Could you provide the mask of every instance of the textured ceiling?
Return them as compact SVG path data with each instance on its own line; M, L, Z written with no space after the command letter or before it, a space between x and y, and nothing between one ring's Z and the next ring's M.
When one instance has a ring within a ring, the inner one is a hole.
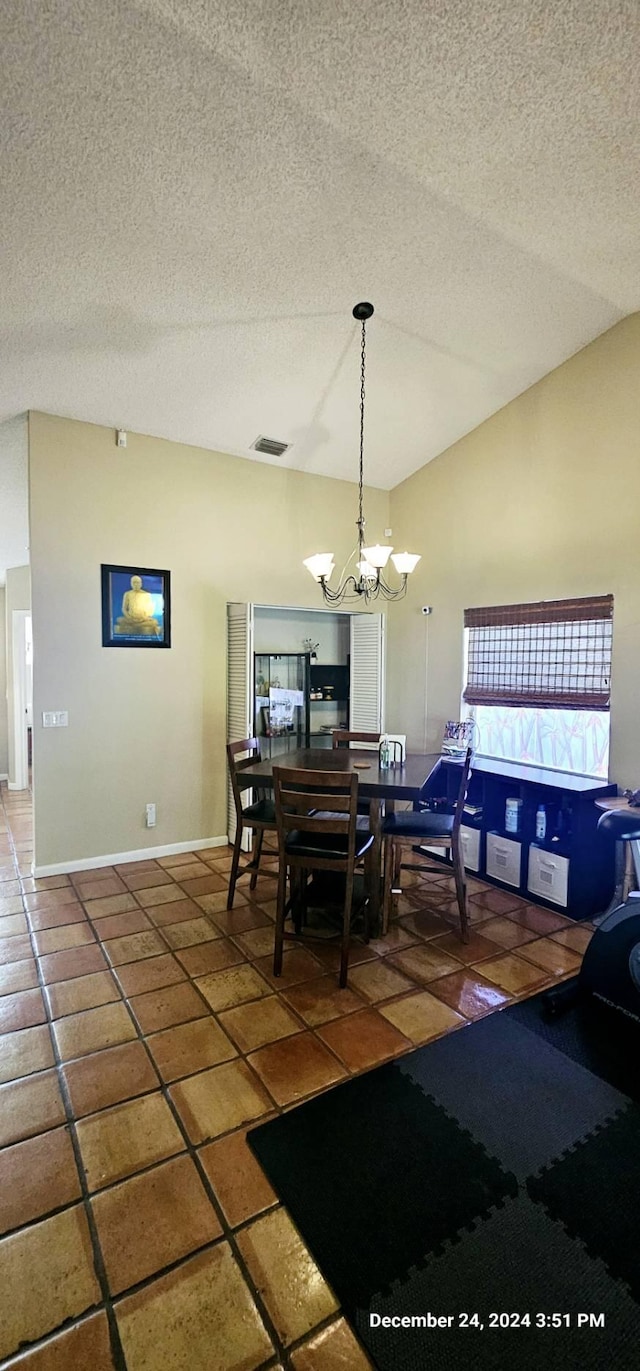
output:
M0 301L0 420L32 407L249 456L259 433L292 443L281 464L353 479L357 474L358 338L350 307L368 297L377 309L369 328L365 479L390 488L640 304L638 84L640 9L635 0L264 0L2 0L0 96L3 266Z

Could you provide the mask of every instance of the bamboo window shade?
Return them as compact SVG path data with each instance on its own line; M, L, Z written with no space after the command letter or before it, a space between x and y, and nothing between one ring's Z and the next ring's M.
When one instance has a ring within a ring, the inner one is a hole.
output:
M464 611L464 623L469 632L467 682L463 697L467 703L505 706L594 710L609 710L613 616L613 595L492 607L471 608Z

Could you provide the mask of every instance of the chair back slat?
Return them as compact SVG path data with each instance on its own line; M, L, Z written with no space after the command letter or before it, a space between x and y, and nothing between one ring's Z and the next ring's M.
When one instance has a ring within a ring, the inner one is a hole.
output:
M332 749L347 748L353 743L364 744L373 747L377 747L381 740L381 734L372 732L363 732L343 730L336 729L332 731Z
M241 823L242 809L242 797L237 778L237 774L249 766L261 760L259 741L254 737L230 743L226 746L228 764L237 821Z
M453 834L457 838L462 821L463 813L467 798L468 791L472 770L472 748L467 748L465 758L462 764L460 783L454 813Z
M335 836L348 839L344 861L354 861L357 814L358 776L356 772L349 774L301 770L285 767L273 767L273 774L276 820L281 850L281 860L284 860L284 845L288 834L293 831L330 837Z

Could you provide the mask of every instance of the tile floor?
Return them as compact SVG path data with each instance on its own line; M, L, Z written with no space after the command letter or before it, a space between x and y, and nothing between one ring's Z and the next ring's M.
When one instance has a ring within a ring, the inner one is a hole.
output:
M592 929L476 881L471 881L472 940L465 948L454 931L456 908L446 879L419 879L400 901L399 918L387 937L354 949L348 990L337 990L335 946L289 948L280 980L271 975L275 879L261 879L253 900L243 878L232 913L225 911L229 853L216 849L38 880L31 878L31 802L29 793L9 793L3 783L0 796L0 1364L28 1371L246 1371L261 1367L314 1371L357 1371L370 1365L341 1316L335 1300L246 1144L246 1128L297 1102L576 972Z

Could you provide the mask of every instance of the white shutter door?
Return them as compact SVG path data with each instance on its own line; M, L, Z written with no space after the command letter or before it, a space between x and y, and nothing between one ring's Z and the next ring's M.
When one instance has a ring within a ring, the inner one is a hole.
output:
M227 741L234 742L252 735L252 712L253 700L252 677L253 647L253 608L252 604L228 603L227 608L228 621L227 666ZM236 820L232 789L227 775L228 815L228 835L230 843L234 841L236 833ZM249 834L245 845L249 846Z
M352 615L350 622L350 730L355 731L381 732L384 726L384 616L380 614Z

